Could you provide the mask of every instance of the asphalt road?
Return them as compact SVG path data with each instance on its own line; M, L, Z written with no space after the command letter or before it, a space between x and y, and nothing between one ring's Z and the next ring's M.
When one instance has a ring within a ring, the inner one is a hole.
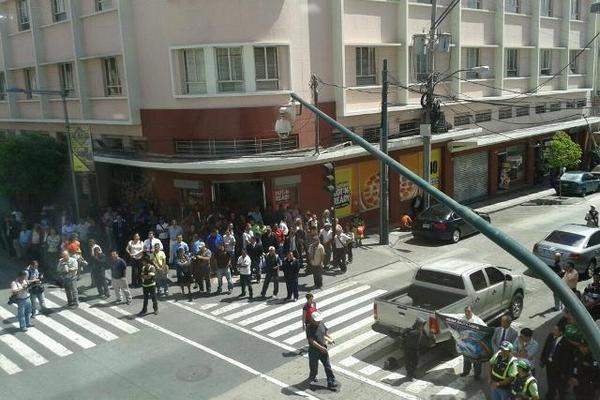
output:
M336 340L331 357L340 386L337 392L326 390L322 368L317 385L307 385L308 361L301 350L305 343L299 324L301 303L286 303L276 299L251 302L237 299L238 287L231 296L213 296L188 302L176 295L160 303L160 314L136 319L135 314L141 307L138 290L132 306L105 304L95 298L95 288L82 292L81 299L87 305L70 313L63 309L64 295L60 289L49 288L46 295L56 306L52 315L34 321L37 326L26 335L13 329L15 308L0 302L0 384L7 399L165 399L283 399L293 397L328 399L486 399L486 384L457 376L461 371L461 359L451 357L438 347L421 356L419 379L412 381L405 380L401 351L394 341L370 330L372 299L385 291L399 288L407 284L418 265L437 258L452 257L481 259L524 273L525 267L481 235L466 238L457 244L439 244L416 242L409 238L392 235L393 248L378 246L357 250L348 273L343 275L332 273L325 277L325 290L316 293L316 299ZM593 195L568 205L554 206L522 205L492 214L492 223L529 248L539 239L562 223L581 222L590 203L600 204L600 195ZM553 303L552 296L539 279L527 275L527 289L524 312L517 324L535 329L537 337L542 338L559 314L550 310ZM390 372L383 369L383 361L392 354L401 360L400 368ZM14 271L6 267L0 270L0 278L6 288ZM312 286L312 276L301 278L302 291ZM8 290L1 290L0 299L8 299ZM86 286L88 277L84 275L79 286ZM10 261L0 258L4 266L10 265ZM172 288L172 293L179 293L179 288Z

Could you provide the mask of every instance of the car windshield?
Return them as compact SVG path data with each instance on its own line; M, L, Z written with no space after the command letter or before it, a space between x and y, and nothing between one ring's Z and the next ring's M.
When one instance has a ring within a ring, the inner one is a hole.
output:
M582 174L578 174L566 173L561 176L561 180L572 181L580 181L582 178Z
M430 208L424 211L420 216L421 217L429 219L440 219L442 220L447 219L451 212L451 210L450 210L444 206L437 205Z
M582 247L586 237L584 236L569 232L561 231L552 231L552 233L544 240L550 242L569 246L574 247Z

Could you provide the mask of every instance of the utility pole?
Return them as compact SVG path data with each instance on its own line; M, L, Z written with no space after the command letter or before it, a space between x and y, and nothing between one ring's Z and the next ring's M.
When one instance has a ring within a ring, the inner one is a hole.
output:
M75 215L77 223L79 223L80 217L79 198L77 189L77 185L74 168L72 143L70 122L66 98L68 94L68 90L61 90L60 94L63 107L66 134L67 138L68 152L71 179L73 192Z
M380 162L380 230L380 244L385 245L389 244L389 199L388 186L389 175L388 166L382 159ZM380 149L383 153L388 154L388 73L387 59L383 59L382 82L381 117L380 140Z
M309 85L312 91L313 103L317 109L319 107L318 102L318 79L316 75L312 73L310 83ZM318 115L319 114L315 114L315 150L313 155L320 155L319 149L320 139L320 119Z
M421 131L423 142L423 179L429 183L430 179L431 142L431 133L435 130L434 126L435 122L432 117L434 102L434 89L435 85L434 76L435 61L436 27L436 18L437 0L431 0L431 23L428 40L426 48L427 54L427 63L428 73L426 97L426 115L425 113L426 123L430 128ZM430 197L429 193L425 192L424 197L424 208L430 207Z

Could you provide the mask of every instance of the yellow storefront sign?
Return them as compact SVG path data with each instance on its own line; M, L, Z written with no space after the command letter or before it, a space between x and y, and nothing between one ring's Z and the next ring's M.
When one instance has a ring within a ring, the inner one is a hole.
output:
M334 195L335 216L338 218L342 218L352 214L353 179L353 169L351 166L346 168L337 168L335 174L335 185L336 189Z

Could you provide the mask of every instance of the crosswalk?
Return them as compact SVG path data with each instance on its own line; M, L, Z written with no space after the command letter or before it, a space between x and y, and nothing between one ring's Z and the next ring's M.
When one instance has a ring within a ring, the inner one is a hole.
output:
M402 360L403 354L398 343L371 329L373 322L373 300L387 291L351 281L346 281L325 289L314 292L315 300L327 326L336 342L328 351L333 365L374 381L387 384L414 398L454 399L459 400L486 399L480 387L472 388L467 379L458 377L455 370L462 363L462 359L458 358L445 363L443 369L432 370L420 379L412 380L406 379L404 368L394 371L384 370L384 363L391 355ZM245 300L236 301L229 298L227 302L203 304L191 304L171 303L180 308L222 323L285 348L294 348L299 351L306 346L306 333L302 330L301 313L304 301L294 302L279 300L245 302ZM376 357L359 356L364 352L368 354L376 353Z
M60 303L64 304L66 297L62 291L46 291L46 306L55 311L50 315L39 315L30 321L36 325L23 333L18 331L19 325L16 317L17 311L17 306L0 306L0 371L10 375L17 374L31 367L37 367L49 363L52 359L67 357L78 351L90 349L103 343L111 342L124 335L134 334L140 331L133 323L126 322L108 312L81 302L80 308L76 310L70 310L62 309Z

